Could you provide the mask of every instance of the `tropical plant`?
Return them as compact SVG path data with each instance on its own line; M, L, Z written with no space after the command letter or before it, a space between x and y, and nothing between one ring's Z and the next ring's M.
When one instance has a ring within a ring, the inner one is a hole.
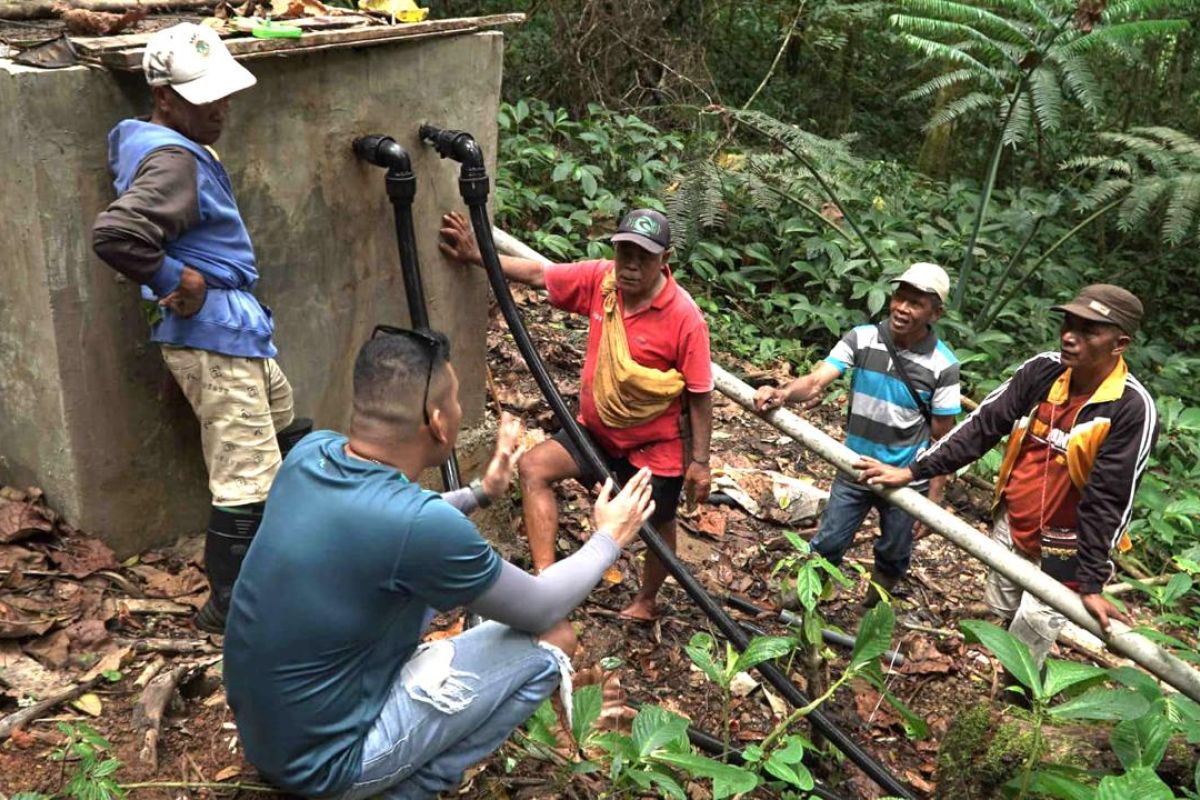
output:
M1139 230L1153 222L1158 227L1162 242L1176 247L1196 234L1200 219L1200 140L1180 131L1164 127L1138 127L1126 132L1112 132L1099 134L1100 141L1117 146L1120 152L1112 156L1081 157L1066 161L1063 166L1068 169L1086 168L1095 170L1101 177L1092 189L1080 199L1080 208L1085 211L1106 210L1119 206L1117 222L1120 229L1127 232Z
M1188 29L1188 22L1178 19L1151 19L1152 14L1185 7L1183 0L1123 0L1105 8L1103 3L1084 6L1073 0L898 0L900 11L889 19L904 44L923 56L947 68L907 95L912 99L924 99L945 91L962 94L942 106L926 124L932 129L980 114L992 122L997 131L971 232L952 298L953 308L960 308L974 265L976 243L992 199L1004 149L1021 145L1033 131L1048 135L1061 127L1066 99L1072 99L1089 112L1100 106L1100 87L1088 59L1091 53L1121 51L1133 42L1176 35Z

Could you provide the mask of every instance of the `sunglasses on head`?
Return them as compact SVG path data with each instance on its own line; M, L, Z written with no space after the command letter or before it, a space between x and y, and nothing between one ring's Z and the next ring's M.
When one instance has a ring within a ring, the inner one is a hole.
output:
M422 401L422 408L424 424L428 426L430 422L428 410L428 396L432 375L433 365L440 346L439 340L430 334L423 331L396 327L388 325L381 324L374 327L370 338L374 339L381 335L392 336L405 336L419 342L425 347L427 356L427 371Z

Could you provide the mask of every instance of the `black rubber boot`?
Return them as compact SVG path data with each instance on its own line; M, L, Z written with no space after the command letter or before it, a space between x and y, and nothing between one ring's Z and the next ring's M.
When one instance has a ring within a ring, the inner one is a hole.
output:
M293 447L313 429L313 420L309 418L295 418L292 423L276 434L278 444L282 458L286 458Z
M205 543L205 569L210 587L210 595L205 605L194 617L196 627L210 633L223 634L233 588L243 560L262 519L262 503L232 508L212 507Z
M870 609L877 605L882 599L882 597L876 586L876 584L891 594L900 581L900 576L892 576L884 574L877 569L873 569L871 577L872 582L869 586L865 597L861 604L864 609Z

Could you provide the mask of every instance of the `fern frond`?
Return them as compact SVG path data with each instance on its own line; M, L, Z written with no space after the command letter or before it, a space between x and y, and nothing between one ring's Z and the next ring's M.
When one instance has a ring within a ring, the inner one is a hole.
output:
M1088 111L1096 111L1101 105L1101 88L1090 65L1084 56L1061 54L1053 48L1046 59L1056 67L1064 84L1074 98Z
M943 61L973 70L981 74L986 73L990 75L991 71L981 62L966 52L959 48L926 39L907 33L901 33L899 39L908 46L923 55L934 60Z
M958 98L946 104L937 111L923 127L924 130L929 131L955 122L964 117L995 106L997 101L995 96L979 92L973 92L963 97Z
M1051 15L1052 11L1045 9L1044 4L1036 0L990 0L989 5L1019 15L1023 18L1038 22L1047 27L1052 27L1056 24Z
M1194 11L1196 7L1195 0L1121 0L1110 4L1102 14L1101 19L1105 24L1112 24L1127 20L1132 17L1144 18L1166 12L1189 12Z
M668 214L676 241L684 250L689 250L695 243L703 229L723 226L726 213L721 171L711 161L699 160L685 166L683 173L678 178L678 185L675 191L667 195L666 202Z
M1032 117L1032 110L1027 95L1021 95L1016 101L1015 107L1001 135L1002 141L1005 146L1015 147L1025 140L1029 130Z
M918 17L903 15L893 16L893 25L908 33L930 40L940 40L959 49L965 49L956 44L959 39L971 42L974 49L993 59L1001 61L1009 60L1007 52L985 34L965 24L926 17Z
M973 81L990 82L989 77L978 75L975 71L968 69L959 69L936 76L901 97L901 102L909 102L923 99L955 86Z
M1131 181L1125 178L1113 178L1099 182L1079 200L1078 206L1081 211L1089 211L1112 202L1129 192L1133 185Z
M900 5L906 11L913 14L937 18L969 27L990 38L1008 42L1029 49L1035 47L1034 43L1021 28L1005 18L978 6L947 0L901 0Z
M1122 230L1129 231L1138 228L1146 221L1151 211L1157 207L1163 198L1172 188L1170 180L1159 178L1149 178L1138 181L1120 206L1118 223Z
M1193 172L1181 176L1173 182L1173 191L1167 207L1166 214L1162 229L1162 237L1169 245L1178 246L1190 236L1195 226L1197 212L1200 208L1200 173Z
M1195 158L1200 159L1200 141L1187 134L1172 128L1164 126L1144 126L1131 129L1133 133L1154 139L1166 145L1173 151L1187 158Z
M1123 159L1105 156L1077 156L1060 162L1058 168L1063 172L1092 171L1107 174L1116 174L1128 177L1132 174L1132 170L1128 162Z
M1068 55L1073 55L1090 52L1108 45L1159 38L1182 33L1189 29L1189 23L1185 20L1140 20L1130 22L1100 27L1063 45L1062 52Z
M1043 65L1035 69L1030 76L1028 88L1036 122L1040 129L1047 132L1056 130L1061 125L1063 101L1061 86L1051 66Z

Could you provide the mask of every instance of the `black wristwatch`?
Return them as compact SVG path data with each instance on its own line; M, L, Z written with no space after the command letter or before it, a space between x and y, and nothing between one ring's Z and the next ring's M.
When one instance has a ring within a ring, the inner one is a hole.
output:
M483 488L482 479L476 478L469 483L469 487L473 494L479 508L486 509L492 505L492 500Z

